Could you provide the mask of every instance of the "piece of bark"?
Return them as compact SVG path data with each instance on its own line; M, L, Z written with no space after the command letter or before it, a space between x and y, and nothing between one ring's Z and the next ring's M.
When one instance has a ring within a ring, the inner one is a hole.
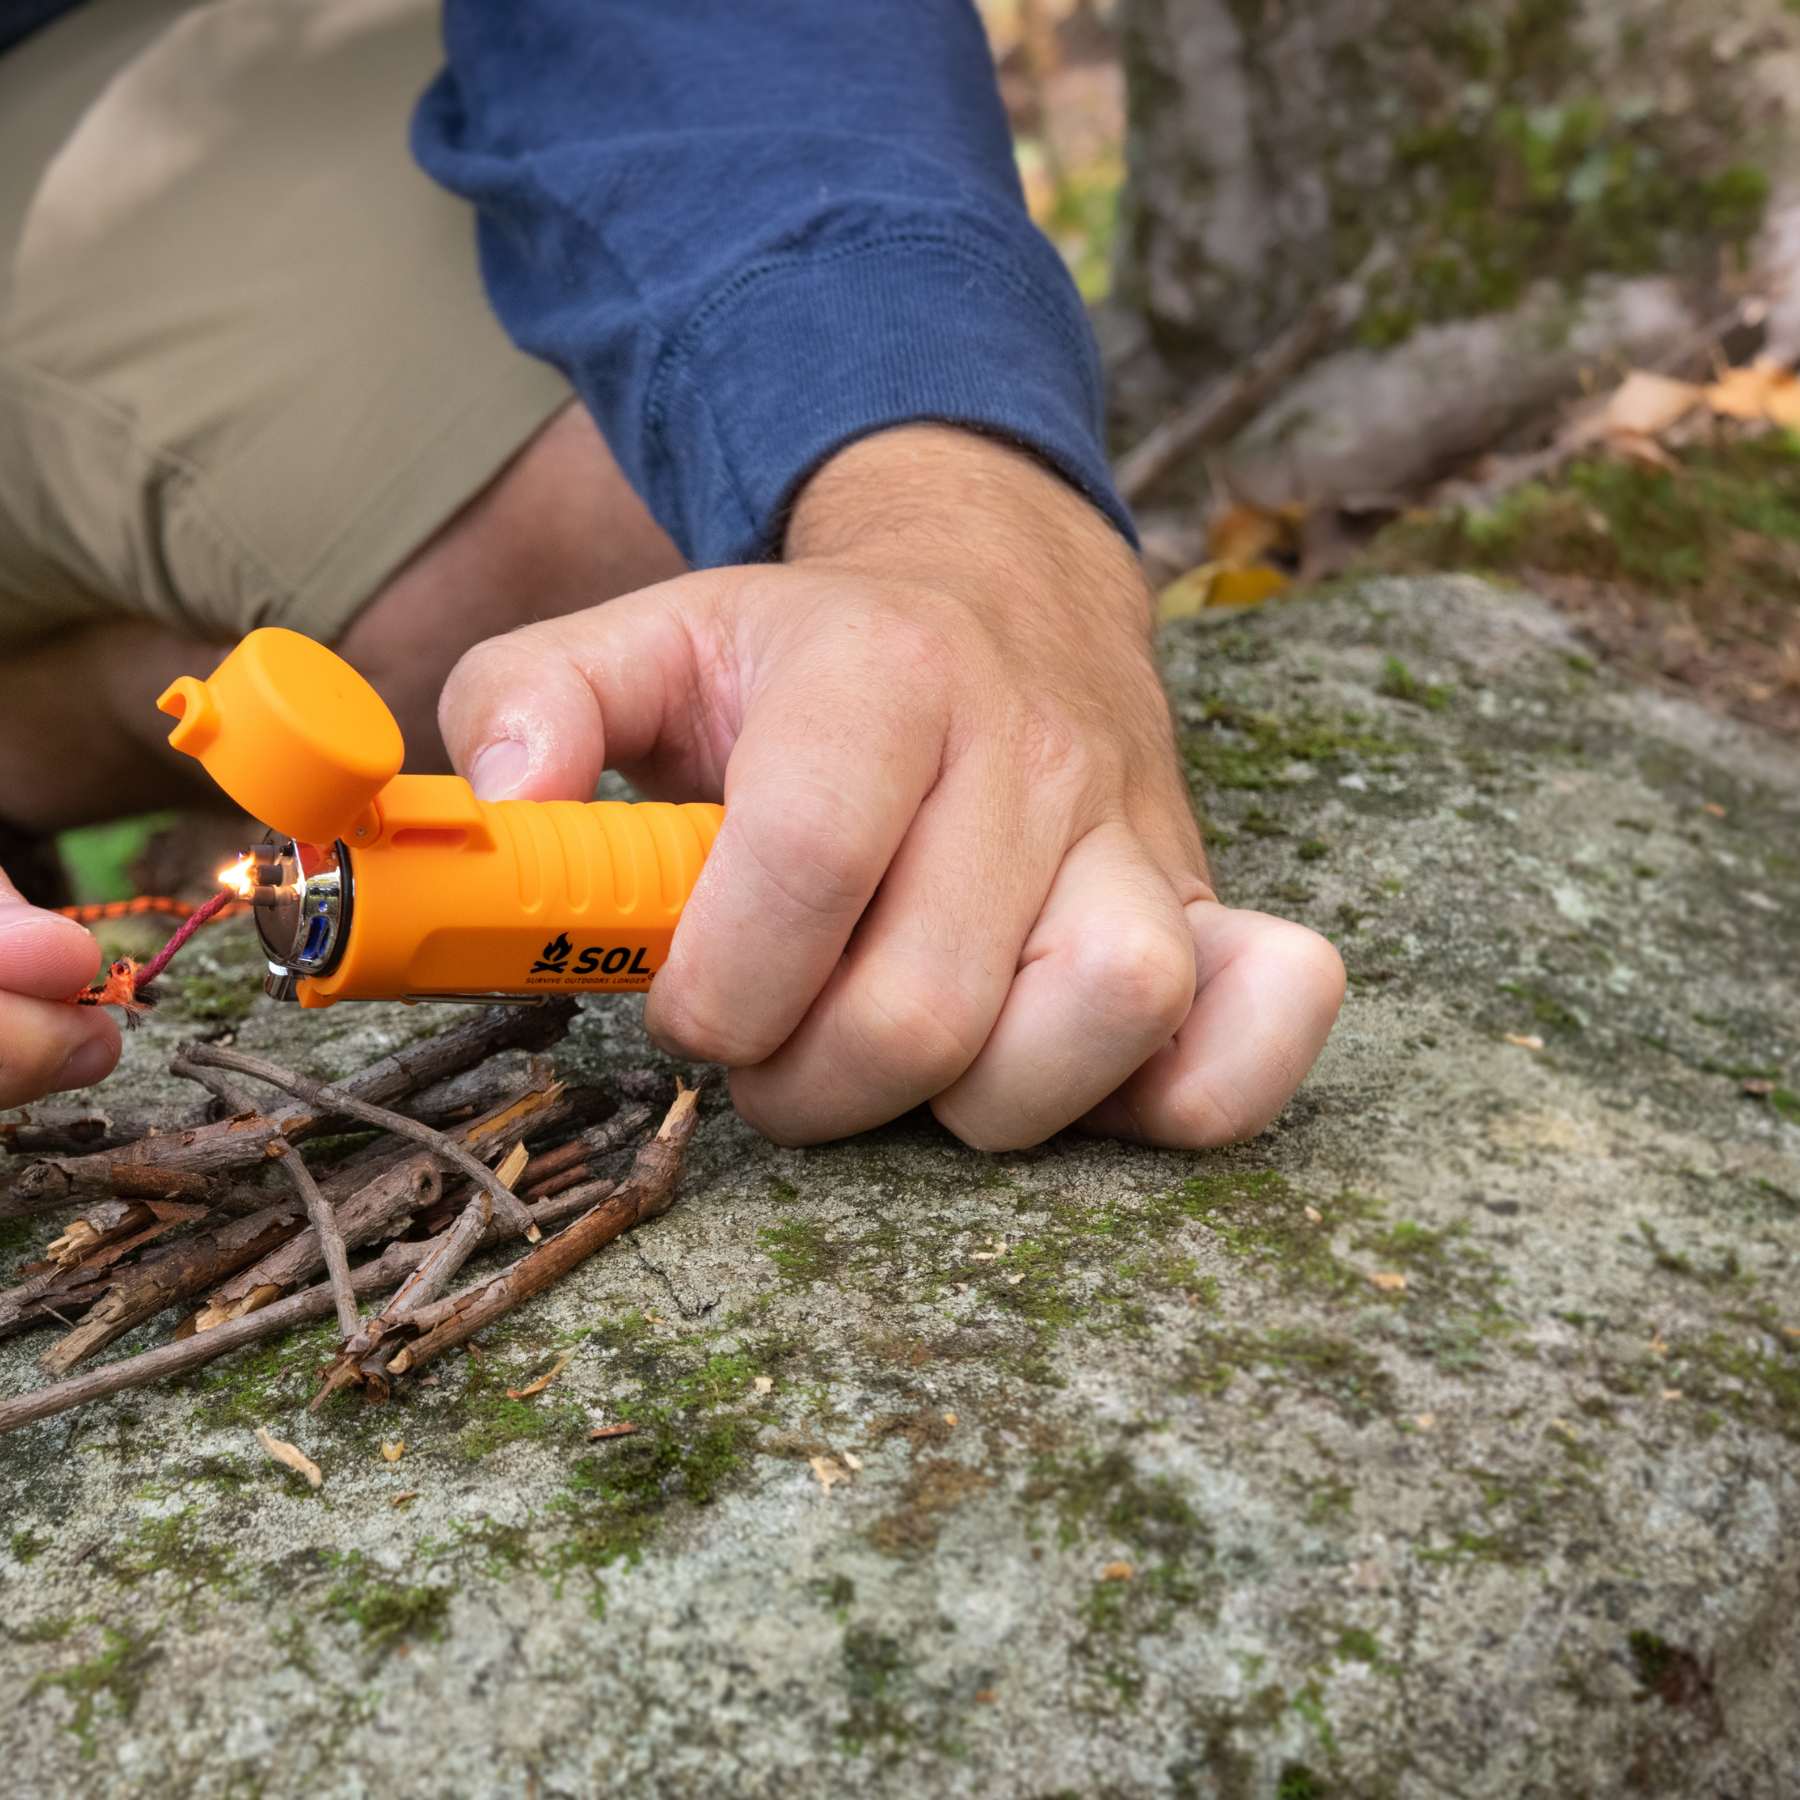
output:
M0 1435L112 1394L149 1385L195 1369L246 1344L263 1341L292 1326L326 1318L335 1306L328 1284L319 1283L204 1333L191 1335L0 1403ZM359 1296L392 1291L442 1240L391 1243L381 1255L352 1270L352 1286ZM599 1182L555 1197L533 1208L534 1218L547 1227L586 1210L615 1191L615 1183ZM482 1249L513 1241L511 1231L490 1222Z
M677 1096L655 1137L638 1154L629 1176L607 1200L596 1206L551 1239L535 1247L501 1274L429 1308L418 1308L411 1318L425 1334L400 1349L387 1366L393 1375L415 1370L472 1336L547 1287L617 1236L671 1207L684 1152L698 1122L698 1091L678 1085Z
M288 1112L285 1117L236 1118L143 1139L120 1148L77 1157L44 1158L26 1164L0 1199L0 1220L27 1216L97 1195L206 1200L214 1195L209 1178L253 1167L265 1159L271 1139L284 1135L292 1142L342 1124L343 1118L315 1110ZM346 1080L337 1091L371 1106L387 1106L508 1048L545 1050L565 1034L576 1009L572 1001L556 1000L534 1008L490 1008L473 1019L391 1054Z

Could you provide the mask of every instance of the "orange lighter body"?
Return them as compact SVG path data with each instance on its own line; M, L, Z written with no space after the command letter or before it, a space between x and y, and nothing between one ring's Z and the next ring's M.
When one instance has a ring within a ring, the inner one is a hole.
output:
M157 701L176 721L169 742L199 760L228 797L271 828L271 837L226 874L250 899L269 963L268 992L313 1008L345 1000L523 1000L551 993L643 991L667 957L674 930L724 816L718 805L608 802L482 802L461 777L401 775L404 747L398 725L374 689L349 665L313 639L271 627L246 636L207 679L180 677Z

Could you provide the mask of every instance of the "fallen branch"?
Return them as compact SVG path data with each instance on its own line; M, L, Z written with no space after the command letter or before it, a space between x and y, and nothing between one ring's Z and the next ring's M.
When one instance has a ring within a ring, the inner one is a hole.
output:
M1379 248L1350 277L1326 291L1291 325L1237 372L1219 380L1152 430L1116 462L1115 483L1127 505L1135 505L1181 459L1198 449L1231 440L1262 411L1277 392L1360 319L1367 303L1367 286L1387 258Z
M522 1195L529 1200L544 1198L591 1178L594 1159L626 1146L651 1120L651 1108L635 1104L624 1107L611 1118L581 1133L555 1149L534 1155L527 1169Z
M416 1369L469 1338L544 1289L617 1236L672 1206L683 1154L697 1124L698 1091L678 1085L677 1096L655 1137L639 1152L629 1176L610 1197L497 1276L433 1306L415 1309L411 1319L425 1334L402 1348L388 1363L392 1375Z
M260 1080L289 1092L324 1115L338 1114L383 1128L423 1146L485 1190L500 1216L510 1221L516 1230L534 1244L541 1235L522 1202L488 1168L442 1132L382 1106L367 1102L341 1088L322 1083L255 1056L214 1045L192 1045L186 1055L197 1064L222 1068Z

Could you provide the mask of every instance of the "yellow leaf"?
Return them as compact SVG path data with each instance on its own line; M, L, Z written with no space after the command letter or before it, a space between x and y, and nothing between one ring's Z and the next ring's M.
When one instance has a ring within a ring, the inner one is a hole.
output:
M299 1474L316 1490L322 1486L322 1472L318 1465L292 1444L273 1437L266 1428L258 1427L255 1433L256 1441L272 1459Z
M1135 1575L1135 1569L1129 1561L1117 1560L1106 1564L1100 1572L1100 1580L1104 1582L1132 1581Z
M1244 567L1273 555L1296 554L1307 509L1293 504L1271 509L1239 502L1225 508L1208 521L1207 546L1212 558L1229 566Z
M391 1464L397 1462L403 1455L406 1447L404 1440L390 1442L384 1441L380 1443L380 1453L384 1460Z
M1373 1286L1382 1292L1395 1293L1404 1293L1407 1288L1407 1278L1403 1272L1374 1272L1369 1274L1368 1279Z
M1717 415L1746 422L1792 423L1800 414L1800 386L1791 370L1766 358L1748 367L1730 369L1706 393L1707 402Z
M1292 579L1280 570L1263 564L1242 567L1228 567L1220 570L1209 591L1207 606L1213 608L1227 606L1249 607L1259 605L1290 588Z
M1159 598L1159 619L1165 623L1195 615L1207 608L1213 584L1221 568L1216 562L1198 566L1179 577L1162 589Z

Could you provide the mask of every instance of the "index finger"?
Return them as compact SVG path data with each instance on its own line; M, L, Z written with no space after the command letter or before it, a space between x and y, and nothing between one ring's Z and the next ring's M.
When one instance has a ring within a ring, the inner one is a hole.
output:
M923 687L912 690L890 665L878 670L841 646L838 657L801 658L784 665L754 700L727 766L724 821L677 930L670 955L652 986L645 1022L653 1037L688 1054L740 1068L766 1059L788 1039L828 980L926 796L938 780L943 751L942 705Z

